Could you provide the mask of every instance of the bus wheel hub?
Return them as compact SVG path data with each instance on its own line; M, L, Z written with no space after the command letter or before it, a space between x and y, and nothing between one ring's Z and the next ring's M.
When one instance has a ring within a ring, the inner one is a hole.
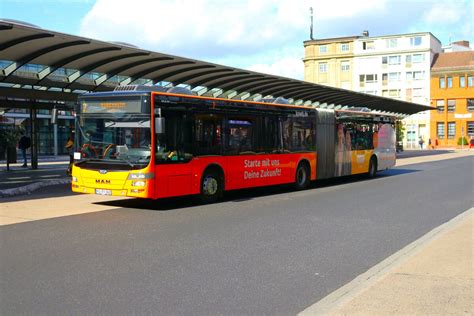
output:
M217 180L211 177L206 177L203 182L203 193L206 195L215 195L218 189L218 184Z

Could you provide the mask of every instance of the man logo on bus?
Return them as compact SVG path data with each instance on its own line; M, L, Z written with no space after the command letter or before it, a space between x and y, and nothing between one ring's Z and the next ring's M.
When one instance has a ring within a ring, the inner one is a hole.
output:
M96 184L110 184L111 182L110 180L100 179L96 179Z

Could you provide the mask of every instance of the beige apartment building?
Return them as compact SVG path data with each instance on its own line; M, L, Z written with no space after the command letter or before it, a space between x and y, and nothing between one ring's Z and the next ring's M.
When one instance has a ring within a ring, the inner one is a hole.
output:
M326 39L310 40L304 42L305 52L305 56L303 60L304 64L304 80L310 82L336 87L353 90L353 72L354 42L360 36L351 36L349 37L330 38Z
M370 37L366 30L362 36L355 36L304 41L305 53L304 63L305 67L305 80L310 82L348 89L363 93L387 97L426 105L430 105L430 67L434 56L442 51L441 42L430 32L390 35ZM429 112L425 111L408 117L403 120L405 127L404 148L419 148L419 138L426 142L430 137L430 123Z

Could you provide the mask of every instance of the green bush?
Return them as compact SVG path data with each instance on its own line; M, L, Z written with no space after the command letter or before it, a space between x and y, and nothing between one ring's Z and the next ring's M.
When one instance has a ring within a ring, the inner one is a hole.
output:
M457 145L467 145L469 144L467 139L465 138L467 137L459 137L457 143Z

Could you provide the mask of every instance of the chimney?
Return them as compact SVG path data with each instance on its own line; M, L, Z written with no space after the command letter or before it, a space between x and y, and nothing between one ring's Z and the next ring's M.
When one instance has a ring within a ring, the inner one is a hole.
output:
M469 44L470 44L469 41L465 40L461 40L463 41L457 41L452 43L452 44L462 46L470 48L468 47L470 47Z
M369 31L368 30L364 30L362 33L363 36L365 37L369 37Z

